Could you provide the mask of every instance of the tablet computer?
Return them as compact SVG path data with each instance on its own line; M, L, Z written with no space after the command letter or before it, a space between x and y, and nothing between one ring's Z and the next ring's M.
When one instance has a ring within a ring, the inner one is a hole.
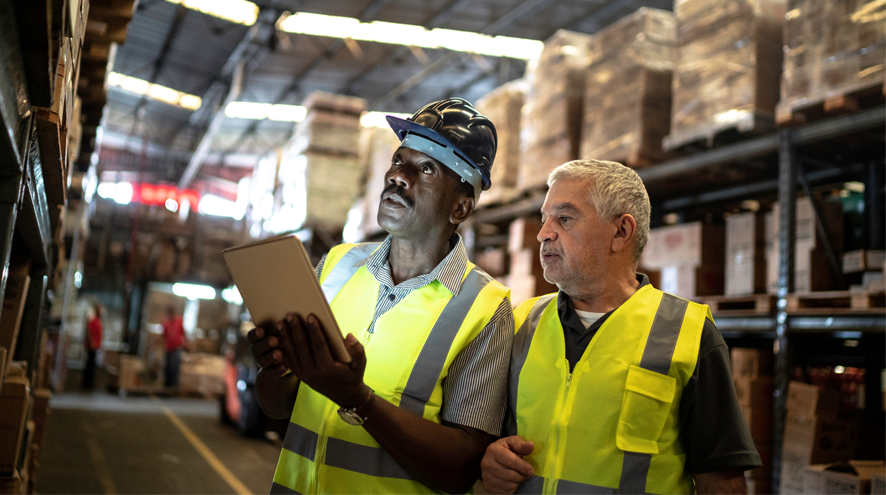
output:
M254 324L272 328L272 332L276 330L275 322L282 320L287 313L296 313L305 318L312 312L323 325L333 358L340 362L351 362L351 357L345 346L343 337L316 276L314 268L301 241L294 234L260 241L224 250L223 256L235 283L253 320Z

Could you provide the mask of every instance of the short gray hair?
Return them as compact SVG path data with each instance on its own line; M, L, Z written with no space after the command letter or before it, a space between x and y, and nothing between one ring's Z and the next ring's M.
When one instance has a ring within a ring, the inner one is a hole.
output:
M634 261L638 262L648 239L651 211L649 196L641 179L635 171L617 162L594 160L574 160L559 166L549 176L547 185L551 186L559 179L589 180L594 182L589 191L589 202L594 206L601 221L609 223L623 214L629 214L635 219L637 226L635 234Z

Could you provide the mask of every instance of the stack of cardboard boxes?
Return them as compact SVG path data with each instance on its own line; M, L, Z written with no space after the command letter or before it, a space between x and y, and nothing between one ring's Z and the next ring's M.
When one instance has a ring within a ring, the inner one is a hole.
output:
M0 389L0 491L7 493L25 493L28 485L28 476L27 465L22 462L23 456L27 451L30 438L28 427L28 419L31 405L30 390L30 382L27 377L26 367L23 362L15 362L7 365Z
M791 382L788 389L782 457L781 483L779 494L804 494L804 478L808 466L815 464L824 464L852 460L858 435L857 421L841 415L842 398L841 393L837 390L799 382Z
M520 190L534 189L545 185L550 172L559 165L579 157L583 111L584 85L587 68L591 60L592 36L560 30L547 40L537 61L531 62L526 73L528 91L523 109L521 125L521 157L517 185Z
M719 295L723 294L724 266L724 228L722 224L693 222L679 225L650 229L648 241L640 260L640 271L655 276L660 280L656 287L666 292L689 299L696 299L700 296Z
M581 158L617 161L636 168L649 165L663 158L661 141L669 133L672 68L672 52L675 34L675 25L673 13L656 9L642 8L636 12L612 24L595 35L593 60L588 71L585 87Z
M796 203L796 239L794 292L801 293L831 290L838 286L839 273L834 270L827 256L822 230L818 227L813 205L809 197L800 197ZM769 262L767 268L767 287L769 293L776 294L778 283L778 261L779 204L775 203L771 212L766 214L766 255ZM843 214L842 207L839 203L827 200L816 200L822 214L822 218L828 240L838 260L842 253L843 237Z
M886 81L886 70L882 61L886 58L886 27L878 4L862 0L789 0L784 32L785 51L780 100L777 113L779 122L802 122L805 118L801 111L807 107L824 103L823 110L842 109L854 110L858 108L857 93L872 89L875 96Z
M725 285L725 296L735 296L757 294L766 292L766 257L765 216L755 211L730 215L726 219Z
M364 99L316 91L303 101L307 111L305 119L298 123L289 146L289 159L280 164L280 181L284 186L276 199L275 211L283 211L285 204L293 205L293 215L303 211L307 224L334 227L344 227L355 200L362 194L365 181L364 171L358 158L360 135L360 117L366 106Z
M221 356L202 353L183 353L180 370L179 385L179 393L199 395L206 397L215 397L224 393L224 377L225 358Z
M733 381L740 407L762 462L762 466L745 473L750 494L771 494L773 407L772 351L744 348L732 348L731 356Z
M785 12L785 0L675 0L674 5L677 27L673 75L673 97L670 135L663 140L664 149L673 149L700 139L711 140L721 130L756 131L773 129L775 107L777 103L782 62L782 28Z
M495 125L498 142L495 159L490 175L493 186L480 196L480 204L488 204L512 199L517 193L517 177L520 164L521 122L521 114L527 89L525 80L521 79L504 84L477 101L476 108L479 112L490 119Z

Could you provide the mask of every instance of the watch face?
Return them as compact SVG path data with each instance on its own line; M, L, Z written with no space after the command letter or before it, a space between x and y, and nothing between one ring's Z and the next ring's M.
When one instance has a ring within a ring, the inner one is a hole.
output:
M355 411L351 410L347 410L339 409L338 413L343 420L347 423L351 425L358 426L363 425L364 421Z

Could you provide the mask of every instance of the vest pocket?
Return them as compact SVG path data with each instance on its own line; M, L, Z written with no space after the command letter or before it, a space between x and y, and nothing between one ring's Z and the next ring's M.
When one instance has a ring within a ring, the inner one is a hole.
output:
M659 453L657 441L661 434L670 411L676 389L676 378L631 365L628 371L623 406L619 417L616 434L616 446L624 451L653 454Z

